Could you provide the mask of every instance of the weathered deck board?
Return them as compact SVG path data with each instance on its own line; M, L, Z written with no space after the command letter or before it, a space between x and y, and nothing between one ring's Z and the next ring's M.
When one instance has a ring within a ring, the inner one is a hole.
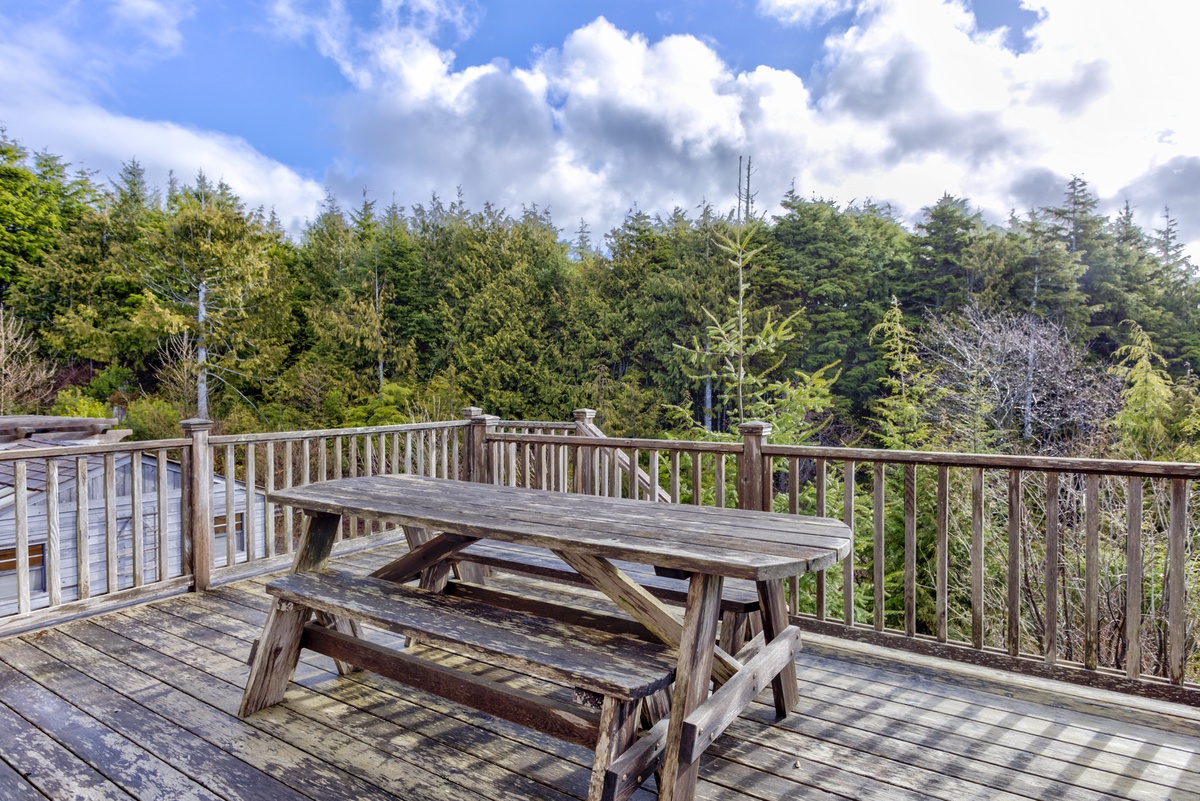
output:
M0 799L218 798L223 799L462 799L569 801L586 795L590 752L364 672L338 678L329 658L306 652L284 702L242 722L235 715L247 672L245 661L270 604L259 578L118 612L0 643ZM1166 704L1120 699L1108 694L810 637L797 661L801 700L797 714L779 723L767 696L750 707L703 758L697 797L714 801L775 801L782 798L977 801L1032 799L1179 799L1200 797L1200 713ZM502 668L426 649L431 658L558 698L569 698L571 689L512 675ZM341 565L364 573L395 558L392 549L350 554ZM374 630L371 638L395 646L399 637ZM655 793L644 788L635 798L648 801Z

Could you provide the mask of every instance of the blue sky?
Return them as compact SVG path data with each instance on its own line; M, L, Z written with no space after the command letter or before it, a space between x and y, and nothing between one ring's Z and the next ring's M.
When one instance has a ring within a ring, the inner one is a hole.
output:
M187 180L199 169L225 179L252 204L274 207L295 234L317 213L327 190L351 206L362 196L409 205L462 189L469 205L547 205L568 232L583 217L596 232L612 227L632 205L654 213L709 201L731 207L738 155L754 156L760 208L769 212L788 189L847 202L872 196L912 221L944 192L968 197L992 219L1058 199L1070 175L1081 174L1110 211L1129 197L1147 227L1158 225L1166 203L1189 241L1200 240L1200 121L1177 87L1195 73L1179 0L815 0L525 0L0 0L0 124L27 147L55 152L107 179L134 157L161 183L171 169Z

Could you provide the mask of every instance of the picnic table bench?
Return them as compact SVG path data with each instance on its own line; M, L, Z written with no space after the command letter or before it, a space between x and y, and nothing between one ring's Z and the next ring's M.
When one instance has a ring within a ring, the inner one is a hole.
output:
M850 552L850 530L833 520L563 494L409 476L374 476L323 482L272 493L271 501L303 508L308 516L292 573L267 585L274 598L239 711L246 716L280 701L303 647L595 749L588 801L628 798L655 769L661 770L660 799L693 799L699 756L764 688L771 686L777 714L786 715L798 701L794 657L801 644L798 628L787 624L783 578L828 567ZM627 614L628 618L544 603L471 582L450 582L454 559L474 546L481 558L491 543L546 549ZM599 700L600 714L490 683L362 638L359 623L368 623L447 650L577 688L582 700ZM343 515L396 522L411 530L416 548L366 577L328 570L328 556ZM717 626L723 610L723 584L726 576L753 583L763 630L734 655L717 645ZM626 562L671 570L689 577L682 616L618 566Z

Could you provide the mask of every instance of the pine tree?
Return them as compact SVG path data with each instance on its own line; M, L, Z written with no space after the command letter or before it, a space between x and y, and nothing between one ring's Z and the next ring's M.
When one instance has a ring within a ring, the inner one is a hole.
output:
M869 339L882 349L889 371L880 381L887 393L876 399L873 405L878 430L876 434L885 447L895 449L918 449L932 445L934 431L928 420L927 408L936 401L937 392L933 380L933 375L921 362L919 344L916 335L904 325L902 312L898 299L893 298L892 305L881 321L870 330Z

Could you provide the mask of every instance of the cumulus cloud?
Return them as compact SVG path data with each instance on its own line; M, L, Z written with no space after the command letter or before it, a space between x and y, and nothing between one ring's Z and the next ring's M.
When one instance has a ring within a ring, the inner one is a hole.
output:
M770 210L788 189L844 201L873 197L912 219L945 191L968 197L996 222L1033 206L1058 201L1071 174L1085 177L1110 210L1132 192L1148 228L1168 191L1179 193L1180 216L1189 211L1191 157L1200 157L1200 124L1160 72L1165 48L1173 74L1186 74L1186 46L1164 0L1151 0L1133 12L1115 0L1025 0L1040 15L1021 54L1008 49L1005 30L983 31L963 0L760 0L759 11L790 24L805 24L854 9L853 24L828 36L816 86L792 72L764 66L735 72L709 43L684 34L653 41L599 18L575 30L523 70L501 62L456 70L453 47L438 46L438 30L467 31L452 0L429 0L426 14L395 0L383 4L374 27L357 29L336 0L313 9L280 0L275 11L337 63L354 86L339 116L343 156L326 175L329 184L351 197L365 186L415 200L462 186L469 201L550 206L560 222L586 218L593 228L610 228L633 205L653 211L695 207L702 199L732 207L738 155L754 156L759 209Z
M1189 33L1171 0L1020 0L1038 14L1019 53L1009 48L1006 30L981 30L966 0L759 0L757 10L787 25L812 25L839 13L849 16L827 37L811 83L789 70L764 65L740 71L722 58L715 43L684 34L653 40L598 18L569 33L558 46L531 54L529 66L515 67L502 61L460 68L454 50L478 25L480 6L464 0L383 0L351 7L346 0L273 0L269 13L275 28L332 61L348 83L332 121L339 151L323 178L342 198L357 198L362 189L409 203L462 187L470 204L549 205L559 223L572 227L581 216L597 231L616 225L631 206L662 213L708 200L719 209L732 208L738 155L753 155L759 210L771 211L789 187L806 196L888 202L911 220L945 191L969 198L993 220L1059 199L1071 174L1083 176L1109 212L1130 198L1148 230L1169 202L1185 237L1200 242L1200 203L1195 196L1200 150L1199 114L1180 92L1178 77L1191 74ZM301 209L320 200L317 187L236 139L105 113L82 84L63 76L87 72L65 42L31 29L0 36L0 60L21 68L0 74L0 117L31 126L80 143L81 152L170 159L169 150L220 160L206 171L222 175L253 202L267 194ZM74 112L120 140L115 147L66 122ZM167 8L166 0L120 0L121 8ZM271 189L277 171L286 189Z
M96 89L76 76L104 71L125 54L105 52L102 48L82 48L64 33L62 26L45 22L17 24L0 17L0 60L7 68L0 71L0 125L31 150L43 149L66 156L76 169L92 171L101 182L117 177L124 162L137 158L154 184L165 185L171 170L182 180L189 181L202 169L213 179L225 180L250 207L274 208L283 225L298 235L306 220L315 218L325 194L323 186L259 152L241 137L191 128L167 121L139 119L108 110L94 96ZM157 44L175 41L164 31L180 18L155 17L167 4L124 0L118 6L154 28L144 33Z

